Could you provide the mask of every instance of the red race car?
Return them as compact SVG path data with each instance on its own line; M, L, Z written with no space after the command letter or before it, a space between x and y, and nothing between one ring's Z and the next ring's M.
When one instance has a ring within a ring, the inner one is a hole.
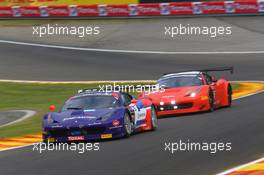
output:
M220 68L203 70L199 70L176 73L172 73L164 74L157 82L157 84L160 88L160 90L155 92L147 93L146 92L140 95L143 98L149 98L153 103L156 109L158 117L166 115L175 114L190 113L204 111L214 111L214 109L222 107L230 107L232 103L232 88L229 82L222 78L218 80L208 74L208 72L217 71L229 71L233 74L233 67L229 67L225 68Z

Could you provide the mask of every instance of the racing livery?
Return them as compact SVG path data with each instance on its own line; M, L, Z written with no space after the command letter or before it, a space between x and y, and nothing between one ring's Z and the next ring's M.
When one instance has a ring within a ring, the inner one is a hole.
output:
M155 130L157 126L157 118L155 109L150 100L146 99L135 100L131 95L127 93L114 91L108 92L103 92L96 90L80 90L77 95L74 96L67 100L62 108L59 112L49 112L44 116L42 125L43 127L43 142L57 142L80 141L84 141L115 138L125 137L129 137L132 133L145 131L148 130Z
M208 72L215 71L229 71L233 74L233 68L232 67L228 68L220 68L195 71L191 71L176 73L170 73L166 74L160 78L157 82L157 84L161 89L158 91L146 94L147 93L142 93L139 97L149 98L155 106L157 113L158 117L166 115L188 113L204 111L212 111L217 108L223 107L227 107L231 106L232 102L232 88L230 84L226 79L222 78L218 80L208 74Z

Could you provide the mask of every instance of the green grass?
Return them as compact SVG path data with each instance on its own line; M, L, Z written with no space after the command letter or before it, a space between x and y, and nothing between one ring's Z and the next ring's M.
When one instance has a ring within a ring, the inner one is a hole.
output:
M59 109L64 101L76 93L78 89L86 89L99 88L99 84L89 84L91 85L83 84L62 84L58 85L38 84L11 83L10 83L0 83L0 111L16 110L23 109L33 110L37 112L35 116L21 122L13 125L0 128L0 138L3 138L15 136L19 136L32 133L41 132L41 121L42 117L45 113L49 111L49 106L53 104Z
M41 131L41 121L42 117L45 113L49 111L49 106L53 104L57 106L57 109L60 108L64 101L76 93L78 89L93 88L98 88L98 84L89 84L91 85L83 84L62 84L58 85L36 84L12 83L0 83L0 111L16 110L20 109L24 109L33 110L37 112L35 116L16 124L0 128L0 138L3 138L17 136L21 136L27 134L36 133ZM239 87L238 83L233 83L232 85L234 89Z

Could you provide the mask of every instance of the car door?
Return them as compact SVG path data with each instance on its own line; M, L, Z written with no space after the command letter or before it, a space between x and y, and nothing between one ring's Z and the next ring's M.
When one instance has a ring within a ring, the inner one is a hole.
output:
M217 81L215 82L211 76L207 74L205 74L205 78L206 82L210 87L213 92L214 97L215 105L218 105L220 103L219 98L220 100L219 96L221 95L220 91L221 93L220 85L219 87Z
M215 105L216 104L220 103L219 102L219 101L216 100L219 99L218 96L217 89L216 91L217 87L216 83L217 85L217 83L213 81L212 77L210 75L206 74L204 74L205 79L207 86L208 84L210 88L213 92Z
M125 107L127 107L130 113L132 120L133 126L137 125L136 124L136 116L138 112L138 110L136 104L132 104L131 101L133 98L132 96L126 93L122 93L122 97L124 102Z
M137 128L145 126L146 124L147 108L143 106L142 100L136 100L138 101L134 104L131 104L131 100L134 98L128 94L124 94L124 98L125 102L128 106L130 113L131 114L133 123L135 128Z
M147 111L147 107L144 106L142 100L138 100L136 104L136 109L137 107L135 114L135 124L138 129L138 127L142 127L146 126L146 121Z

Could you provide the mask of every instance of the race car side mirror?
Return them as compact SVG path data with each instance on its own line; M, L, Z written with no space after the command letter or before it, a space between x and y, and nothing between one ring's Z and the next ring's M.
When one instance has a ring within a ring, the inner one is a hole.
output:
M131 101L132 104L136 104L137 102L138 101L134 99L132 100Z
M55 105L51 105L49 108L50 111L52 112L56 110L56 106Z

